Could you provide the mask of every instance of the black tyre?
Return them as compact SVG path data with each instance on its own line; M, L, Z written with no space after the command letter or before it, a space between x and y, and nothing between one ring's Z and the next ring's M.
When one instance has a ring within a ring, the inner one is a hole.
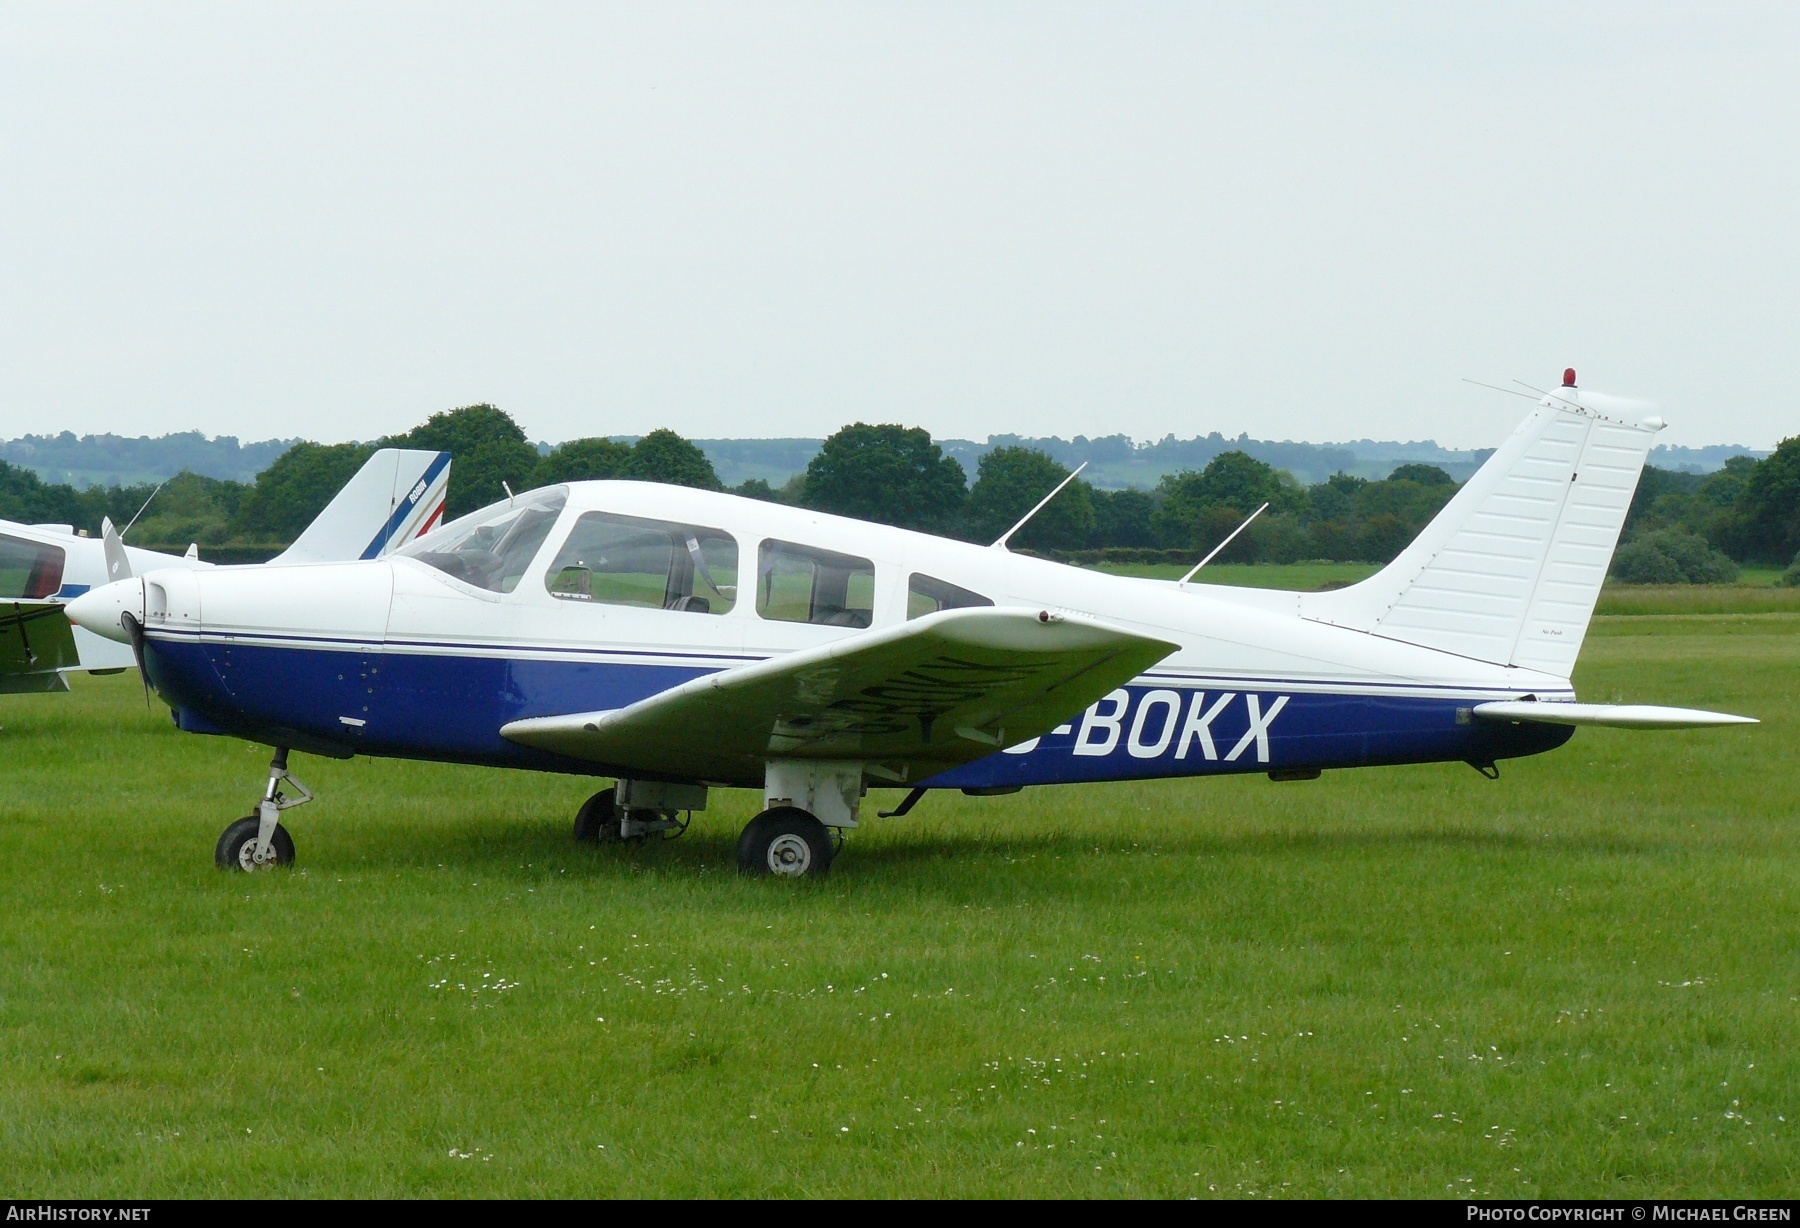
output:
M590 797L578 811L574 823L574 838L577 842L603 844L619 842L621 838L619 820L616 808L616 788L608 788Z
M752 820L743 831L737 846L739 872L749 875L768 875L788 877L823 876L828 872L835 851L828 829L813 815L795 808L782 808L764 812Z
M256 815L250 815L236 821L226 828L216 845L215 858L217 866L222 869L245 872L267 868L271 863L265 862L259 865L253 861L253 850L260 827L260 818ZM272 843L275 855L274 865L290 866L295 858L294 845L290 835L284 827L277 825L272 836Z

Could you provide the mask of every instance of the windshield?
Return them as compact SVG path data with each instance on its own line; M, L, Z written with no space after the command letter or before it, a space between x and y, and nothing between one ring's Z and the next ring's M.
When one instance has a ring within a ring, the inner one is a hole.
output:
M399 555L413 558L473 586L499 593L512 593L548 535L565 504L567 488L556 485L482 508L438 529L394 552Z

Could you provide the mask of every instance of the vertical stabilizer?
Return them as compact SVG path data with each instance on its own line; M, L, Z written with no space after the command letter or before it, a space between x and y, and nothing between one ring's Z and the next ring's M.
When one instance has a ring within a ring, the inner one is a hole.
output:
M1480 660L1570 676L1649 449L1663 421L1646 415L1647 406L1579 391L1570 371L1565 386L1549 394L1406 550L1378 574L1349 588L1302 597L1302 616Z
M287 550L271 561L277 563L346 561L379 558L435 526L442 517L451 461L449 452L389 448L376 451Z
M120 532L115 527L109 517L104 517L102 523L103 556L106 568L106 581L110 582L130 578L133 574Z

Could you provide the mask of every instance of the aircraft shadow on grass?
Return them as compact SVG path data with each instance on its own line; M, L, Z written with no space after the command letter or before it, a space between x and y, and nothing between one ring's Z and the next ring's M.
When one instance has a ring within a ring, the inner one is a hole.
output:
M1091 890L1076 883L1098 859L1134 859L1165 868L1186 864L1210 872L1275 859L1290 862L1297 856L1354 853L1398 857L1455 853L1641 855L1661 847L1654 841L1601 832L1492 830L1447 821L1441 826L1414 824L1305 830L1286 825L1264 831L1166 828L1154 836L1058 831L997 835L980 831L866 839L852 834L858 876L914 891L953 891L958 901L992 888L994 895L1063 897ZM456 869L488 883L540 884L547 876L569 881L635 881L646 875L689 874L716 869L733 847L729 832L694 830L676 840L657 836L602 850L571 850L563 829L499 816L470 825L371 824L335 846L343 864Z

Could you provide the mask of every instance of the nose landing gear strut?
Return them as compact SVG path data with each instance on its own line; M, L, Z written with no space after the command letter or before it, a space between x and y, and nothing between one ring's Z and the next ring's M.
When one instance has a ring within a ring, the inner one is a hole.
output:
M288 748L277 748L271 761L265 794L256 812L232 823L221 836L215 851L215 861L220 868L248 872L272 866L290 865L294 859L294 847L290 834L279 822L281 812L313 800L313 794L287 767ZM285 791L284 785L293 791L292 797Z

